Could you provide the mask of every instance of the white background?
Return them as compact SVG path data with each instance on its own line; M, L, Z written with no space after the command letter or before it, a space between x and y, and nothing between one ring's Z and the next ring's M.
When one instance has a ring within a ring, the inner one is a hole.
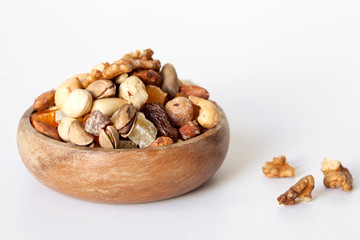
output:
M360 6L358 1L313 0L293 1L177 1L19 1L2 1L0 7L1 153L0 182L0 239L265 239L353 239L357 236L360 216L360 127ZM174 64L180 78L192 80L207 89L227 114L231 129L231 141L228 154L223 165L213 178L202 187L188 194L168 200L145 204L125 205L100 204L82 201L59 194L37 182L26 170L17 152L16 131L18 121L23 113L40 93L56 87L66 79L77 73L89 71L96 63L116 60L126 53L139 48L152 48L162 63L170 62ZM320 164L324 157L341 160L344 166L349 168L354 177L354 190L350 193L324 188ZM312 173L316 182L312 203L301 202L293 206L279 206L276 199L301 177ZM291 164L299 167L296 178L280 179L268 179L262 174L261 165L279 154L285 154Z

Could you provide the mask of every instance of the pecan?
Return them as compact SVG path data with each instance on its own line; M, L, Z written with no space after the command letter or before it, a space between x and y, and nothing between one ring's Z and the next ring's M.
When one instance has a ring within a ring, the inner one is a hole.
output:
M312 190L313 190L315 185L313 175L309 175L302 178L293 186L287 191L283 194L278 197L277 199L280 205L281 204L287 205L291 205L295 204L296 197L297 198L298 198L305 201L311 201L312 199L312 194L311 196Z
M184 85L180 87L180 93L182 93L186 95L187 96L194 96L202 98L207 100L208 98L209 100L209 94L207 90L201 87L193 85Z
M152 143L151 143L149 147L157 147L161 146L170 145L174 143L172 139L168 137L162 136L160 137L159 137Z
M201 133L200 128L196 120L189 122L185 124L179 129L179 133L182 140L187 140L195 137Z
M34 120L33 119L32 124L35 129L36 130L42 134L46 136L54 139L59 141L63 141L62 140L60 137L56 128L44 122L38 120Z
M144 113L147 119L149 119L155 126L158 129L162 136L170 137L174 142L176 142L178 138L178 133L177 129L173 127L170 123L169 119L163 106L159 103L149 103L144 105Z
M55 92L57 92L53 89L51 90L41 94L40 96L36 98L34 102L33 107L35 111L42 111L54 105L54 100Z
M142 70L138 70L133 73L134 75L138 77L143 81L145 85L151 85L160 86L162 82L162 80L160 74L155 71L151 69L146 69Z

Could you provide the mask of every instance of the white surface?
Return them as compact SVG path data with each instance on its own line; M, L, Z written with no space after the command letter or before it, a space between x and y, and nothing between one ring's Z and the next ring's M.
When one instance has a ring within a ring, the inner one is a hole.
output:
M360 215L360 162L360 112L360 34L359 30L360 16L358 1L312 1L209 1L201 3L193 1L111 1L82 2L68 1L3 1L0 10L0 45L1 113L0 222L0 239L241 239L337 239L341 237L351 239L358 235L358 223ZM193 80L210 91L211 95L226 111L231 127L231 142L228 154L222 167L210 181L196 191L173 199L146 204L126 205L96 204L67 197L51 190L36 181L26 170L17 153L16 140L17 123L22 114L39 94L58 85L67 78L77 73L88 71L98 62L115 60L131 50L151 47L157 59L174 64L181 78ZM354 190L350 193L325 189L322 183L321 162L324 157L341 160L354 176ZM286 207L277 205L276 198L300 178L313 173L316 183L312 202ZM299 166L296 179L266 179L260 170L264 162L279 154L285 154L292 165Z

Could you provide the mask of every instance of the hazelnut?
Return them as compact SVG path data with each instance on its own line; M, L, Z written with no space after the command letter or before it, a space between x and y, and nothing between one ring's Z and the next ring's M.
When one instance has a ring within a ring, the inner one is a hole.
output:
M63 105L62 111L69 117L78 118L83 116L90 111L92 104L92 95L87 91L83 89L77 89L71 92L71 93L66 99Z
M193 106L190 100L184 97L177 97L165 104L165 109L168 116L173 125L180 127L193 119Z

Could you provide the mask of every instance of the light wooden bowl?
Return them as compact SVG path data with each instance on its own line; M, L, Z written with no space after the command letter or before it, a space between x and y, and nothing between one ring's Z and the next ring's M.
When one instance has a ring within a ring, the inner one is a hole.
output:
M227 152L229 143L229 125L224 113L221 109L219 124L214 128L209 130L201 135L186 141L167 146L141 149L109 149L78 147L51 139L37 132L30 123L29 118L33 110L32 106L24 114L19 123L17 135L18 149L23 162L33 176L47 186L57 191L74 197L92 201L112 203L134 203L155 201L174 197L188 192L198 187L207 181L219 168L223 162Z

